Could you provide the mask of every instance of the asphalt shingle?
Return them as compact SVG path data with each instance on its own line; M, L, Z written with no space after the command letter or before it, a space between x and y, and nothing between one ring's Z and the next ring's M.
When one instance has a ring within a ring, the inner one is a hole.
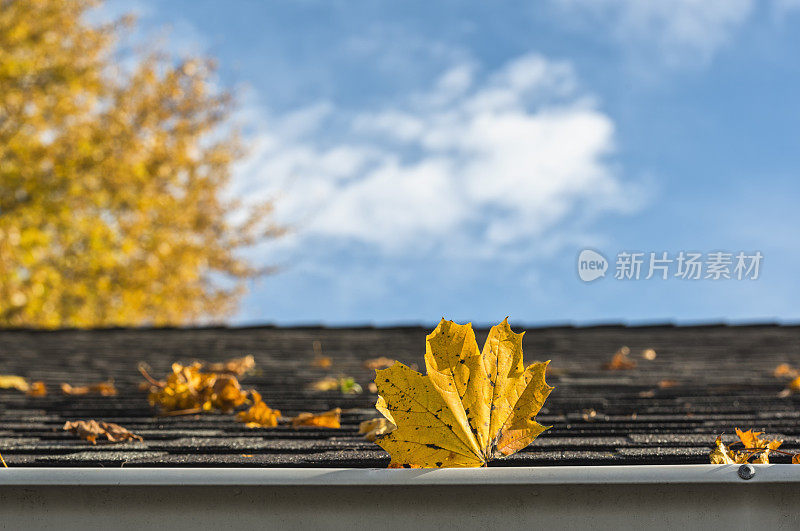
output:
M422 367L426 329L415 327L393 328L252 328L137 329L42 331L14 330L0 331L0 374L15 374L46 382L50 393L37 399L12 390L0 390L0 451L10 466L193 466L384 467L389 458L381 449L357 436L358 422L377 415L373 407L376 397L366 389L374 373L362 366L364 359L385 356ZM778 397L786 382L771 373L780 362L800 367L800 326L762 326L636 327L612 326L581 328L562 327L530 329L524 339L526 361L553 359L549 383L556 386L538 420L554 427L517 455L492 463L497 466L548 465L704 463L715 437L721 433L732 434L735 427L752 428L785 438L786 449L800 448L800 396ZM150 365L155 375L166 374L172 361L219 361L252 353L257 369L241 380L244 387L258 389L267 403L287 416L303 411L323 411L335 407L343 408L342 429L303 428L247 429L231 415L214 414L159 418L148 404L136 366L142 360ZM120 424L145 438L143 442L91 445L61 430L65 421L92 418ZM350 375L365 388L361 395L309 392L308 383L325 376ZM114 397L70 397L60 394L59 383L84 384L113 378L120 394ZM603 371L602 366L623 344L629 347L638 367L627 371ZM312 366L315 340L333 361L330 370ZM653 361L644 360L639 353L650 347L658 353ZM486 331L477 332L481 343ZM776 463L788 459L777 455Z

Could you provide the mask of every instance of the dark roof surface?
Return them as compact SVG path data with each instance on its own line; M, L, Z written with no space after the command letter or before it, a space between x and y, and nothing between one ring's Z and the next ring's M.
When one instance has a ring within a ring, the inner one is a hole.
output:
M377 416L373 406L376 396L366 391L374 373L362 367L363 360L383 355L422 367L427 329L420 328L268 328L134 329L83 331L0 331L0 374L16 374L47 382L49 395L36 399L15 391L0 391L0 452L11 466L241 466L386 467L389 455L357 435L358 422ZM754 326L541 328L529 330L524 339L526 361L553 359L548 382L556 387L537 420L553 427L517 455L491 463L497 466L705 463L716 435L733 433L734 427L754 428L783 438L785 450L800 450L800 396L777 397L786 384L771 374L782 361L800 367L800 326ZM218 361L251 353L256 359L256 372L241 379L243 387L259 389L266 403L287 415L342 407L342 429L300 428L248 429L227 414L157 418L138 385L142 380L136 368L139 361L149 362L155 376L165 375L173 361ZM144 442L91 445L60 429L66 420L95 419L121 424L144 438ZM349 397L336 392L314 393L306 390L307 384L325 375L351 375L364 386L364 394ZM109 378L113 378L120 393L115 397L70 397L60 394L59 383L90 384ZM600 368L624 344L639 363L633 370L610 371ZM312 368L313 341L320 341L324 354L334 359L331 369ZM650 362L641 358L641 350L654 348L658 356ZM663 380L675 381L672 387L660 388ZM477 331L481 346L487 333ZM775 462L789 460L777 455Z

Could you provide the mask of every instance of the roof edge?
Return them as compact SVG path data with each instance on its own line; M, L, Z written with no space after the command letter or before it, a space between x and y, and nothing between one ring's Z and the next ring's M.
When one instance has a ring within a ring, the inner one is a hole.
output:
M377 485L392 486L518 484L555 485L578 484L620 484L773 483L800 482L800 466L786 464L758 465L639 465L604 466L508 467L468 469L398 469L283 468L60 468L14 467L0 470L0 485L23 486L45 485L148 486L190 486L242 485L303 486L366 486Z

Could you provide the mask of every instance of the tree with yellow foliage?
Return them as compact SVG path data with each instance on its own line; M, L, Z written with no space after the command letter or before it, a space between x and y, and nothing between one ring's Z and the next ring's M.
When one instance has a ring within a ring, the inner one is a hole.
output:
M239 256L242 249L279 234L270 221L269 204L248 209L244 221L234 222L231 215L244 211L241 204L223 198L233 162L241 155L240 143L229 125L231 95L213 87L213 67L207 59L188 59L178 63L157 51L139 55L133 67L115 64L121 32L131 23L128 18L106 25L90 24L85 18L98 2L91 0L0 0L0 325L41 327L176 324L223 317L233 310L247 280L261 272Z

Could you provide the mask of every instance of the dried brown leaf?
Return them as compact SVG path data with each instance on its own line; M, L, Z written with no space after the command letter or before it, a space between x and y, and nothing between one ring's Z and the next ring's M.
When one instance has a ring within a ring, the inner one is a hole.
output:
M200 368L206 372L225 373L237 376L241 376L255 367L255 361L253 355L248 355L240 358L233 358L223 362L215 363L206 363Z
M374 358L366 360L362 364L364 368L372 370L384 369L389 367L393 365L397 360L381 356L383 357Z
M61 390L63 394L71 396L97 395L104 396L113 396L117 395L117 391L112 381L107 381L88 385L78 386L72 386L67 383L61 383Z
M124 442L131 440L143 441L141 437L132 433L125 428L116 424L93 420L81 420L77 421L67 421L62 430L69 431L95 445L98 437L105 437L108 441L113 443Z
M610 362L603 365L604 370L629 370L635 368L637 364L636 361L632 360L628 357L630 350L627 346L623 346L615 353Z
M340 428L341 408L336 408L326 412L317 414L304 412L295 417L291 421L292 428L297 428L303 426L311 426L333 428Z

